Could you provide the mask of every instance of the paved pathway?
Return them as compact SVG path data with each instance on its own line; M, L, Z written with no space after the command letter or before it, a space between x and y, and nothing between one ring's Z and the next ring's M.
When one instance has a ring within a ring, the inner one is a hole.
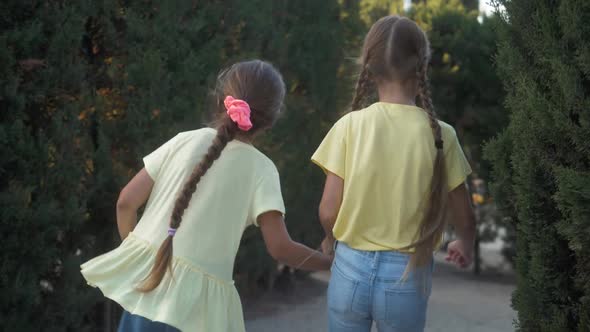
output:
M444 332L448 331L459 332L502 332L513 331L512 322L516 316L510 305L510 295L514 288L513 277L493 271L485 271L481 277L474 277L470 271L460 271L444 262L441 255L437 255L437 264L433 280L433 291L429 304L426 332ZM244 302L247 332L279 331L284 332L301 332L306 331L315 332L327 331L326 314L326 301L325 292L329 275L325 273L318 273L313 275L311 280L298 281L294 290L287 293L272 292L257 299ZM489 261L499 261L494 251L486 253Z

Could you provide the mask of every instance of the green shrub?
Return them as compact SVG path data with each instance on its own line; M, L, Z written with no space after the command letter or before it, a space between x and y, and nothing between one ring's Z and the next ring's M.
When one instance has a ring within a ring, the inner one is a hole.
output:
M590 139L590 29L587 23L590 16L590 3L586 1L550 1L514 0L500 2L505 8L504 21L500 26L500 40L497 61L499 72L508 93L506 105L510 112L510 122L505 131L487 145L486 155L494 164L494 192L504 210L511 215L517 231L516 262L518 277L517 289L513 295L513 306L518 312L518 328L522 331L590 331Z

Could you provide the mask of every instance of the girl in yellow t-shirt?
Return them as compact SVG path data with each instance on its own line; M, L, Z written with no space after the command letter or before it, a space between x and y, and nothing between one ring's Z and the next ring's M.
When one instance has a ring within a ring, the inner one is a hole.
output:
M365 38L361 59L362 66L352 104L353 111L340 119L329 132L311 159L328 174L319 211L321 221L328 235L322 246L328 249L333 238L338 241L328 293L329 321L330 331L369 331L374 320L379 331L423 331L431 280L433 251L438 247L447 221L447 212L453 212L450 220L460 238L450 243L448 260L464 268L471 262L475 225L468 194L464 183L471 170L452 127L436 118L429 91L427 74L430 51L427 35L411 19L388 15L374 24ZM375 93L380 101L369 105L365 102Z
M330 257L291 240L283 220L284 209L278 174L273 162L250 144L254 136L271 127L277 118L285 96L285 87L281 75L272 65L258 60L236 63L218 77L217 96L217 123L215 128L207 128L181 133L144 158L145 167L122 190L117 203L117 222L122 243L119 247L82 265L82 273L90 285L100 288L105 296L119 303L125 310L119 328L120 332L177 331L228 332L245 331L241 303L232 280L233 265L243 231L249 224L260 226L268 251L274 258L292 266L310 270L328 269L332 261ZM137 210L147 202L142 218L137 223Z

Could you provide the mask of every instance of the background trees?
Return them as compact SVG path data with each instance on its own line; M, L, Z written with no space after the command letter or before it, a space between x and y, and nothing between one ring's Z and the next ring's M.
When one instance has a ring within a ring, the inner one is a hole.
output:
M18 331L91 331L111 325L116 316L97 291L86 286L78 272L80 263L119 244L114 223L114 205L120 188L141 166L141 158L179 131L203 127L208 121L208 95L219 69L235 61L255 57L270 60L282 71L289 91L282 120L256 144L275 161L280 171L288 213L287 224L294 238L315 246L323 235L315 216L324 176L308 160L327 130L348 108L357 69L355 62L364 35L375 18L403 9L402 1L349 0L253 1L117 1L111 0L82 2L5 0L0 5L0 224L3 244L0 278L2 324ZM442 119L456 126L478 176L485 177L487 166L481 159L481 142L493 135L506 120L500 104L504 94L490 62L496 46L492 18L479 22L473 1L435 0L416 3L407 14L428 30L433 48L432 79L435 104ZM236 262L235 277L242 293L259 286L268 287L275 280L276 266L266 253L257 229L247 230ZM572 25L567 32L574 42L582 37ZM572 215L582 213L572 207Z

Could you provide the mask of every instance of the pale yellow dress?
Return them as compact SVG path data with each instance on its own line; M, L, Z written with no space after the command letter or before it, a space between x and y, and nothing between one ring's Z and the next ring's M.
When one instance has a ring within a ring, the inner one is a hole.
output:
M284 214L285 210L282 198L278 173L272 161L252 146L235 140L230 142L199 183L173 241L173 277L168 273L160 285L152 292L142 293L135 290L138 283L147 276L153 264L157 250L166 236L173 205L179 191L195 166L206 152L216 133L215 129L206 128L198 130L181 133L144 158L145 169L155 182L144 212L137 226L119 247L82 265L82 273L89 284L100 289L104 295L120 304L125 310L151 320L165 323L184 331L233 332L245 331L240 299L232 280L234 261L243 231L248 226L256 223L257 216L265 212L275 210Z

